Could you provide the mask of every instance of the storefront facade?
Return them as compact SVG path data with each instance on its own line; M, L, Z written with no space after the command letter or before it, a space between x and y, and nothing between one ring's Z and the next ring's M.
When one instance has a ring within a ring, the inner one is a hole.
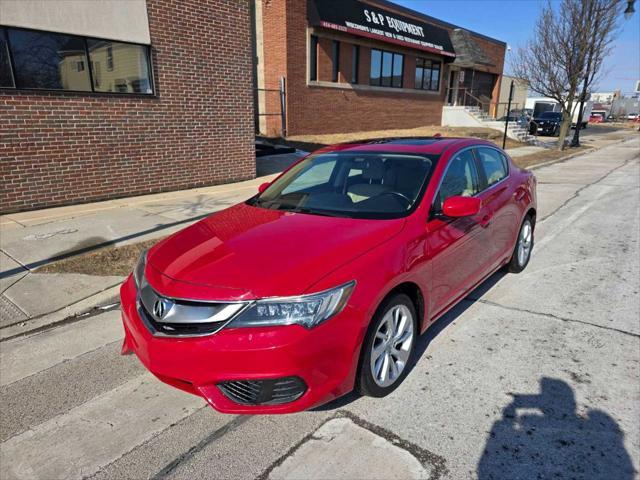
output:
M376 0L258 0L256 10L257 40L257 71L258 87L267 91L259 96L256 111L259 115L257 123L262 134L275 135L299 135L406 128L440 124L442 109L445 104L470 105L479 104L491 113L498 101L506 44L497 40L464 30L386 1ZM285 84L285 95L269 95ZM284 114L284 119L275 114L281 110Z

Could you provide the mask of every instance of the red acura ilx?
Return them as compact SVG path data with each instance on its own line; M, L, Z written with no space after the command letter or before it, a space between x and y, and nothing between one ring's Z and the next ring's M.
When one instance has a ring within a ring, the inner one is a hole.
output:
M214 214L169 237L146 252L121 289L125 339L122 353L133 351L152 373L168 384L205 398L217 410L232 413L286 413L315 407L355 389L366 395L381 397L393 391L405 377L418 335L492 273L504 267L513 273L523 271L530 259L536 215L536 179L531 172L518 168L502 150L480 139L416 138L373 140L324 148L300 160L248 201Z

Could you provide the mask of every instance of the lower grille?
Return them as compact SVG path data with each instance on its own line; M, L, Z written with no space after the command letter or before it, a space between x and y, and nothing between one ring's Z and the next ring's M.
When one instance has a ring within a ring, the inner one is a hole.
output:
M284 377L279 379L259 380L237 380L222 382L218 384L219 388L226 397L235 402L246 405L274 405L292 402L301 397L305 392L307 388L303 380L298 377Z

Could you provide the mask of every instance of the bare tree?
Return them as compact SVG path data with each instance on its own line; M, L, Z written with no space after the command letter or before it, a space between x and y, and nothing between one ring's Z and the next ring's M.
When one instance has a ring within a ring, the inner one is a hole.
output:
M515 76L528 80L533 91L557 101L564 116L559 133L558 148L564 150L566 137L571 127L574 106L579 96L579 88L585 77L589 55L591 51L592 72L597 59L599 71L611 39L607 42L598 41L599 33L593 29L595 20L588 10L593 3L619 4L621 0L563 0L552 5L550 1L544 6L533 30L533 38L523 47L519 48L512 62L512 66ZM590 85L597 76L597 71L592 77Z
M587 99L592 87L597 83L603 73L602 68L605 59L611 51L613 42L619 33L618 22L622 8L627 2L626 0L583 0L587 5L587 16L584 29L585 34L586 54L582 85L582 89L579 96L580 106L574 135L571 146L576 147L580 146L579 139L579 134L583 121L584 103Z

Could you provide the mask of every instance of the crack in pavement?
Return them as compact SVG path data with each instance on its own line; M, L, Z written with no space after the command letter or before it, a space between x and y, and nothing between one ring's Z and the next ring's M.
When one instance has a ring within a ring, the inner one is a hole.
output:
M517 307L507 306L491 301L478 298L468 297L463 300L471 303L476 302L512 311L531 314L570 323L579 323L585 325L618 333L636 338L640 338L640 334L635 333L613 327L604 326L589 322L560 316L554 314L536 311Z
M621 164L608 171L604 175L590 183L584 185L578 189L568 198L559 206L551 212L539 220L538 223L542 223L554 215L560 210L567 206L571 201L580 196L581 192L590 187L599 183L616 171L626 166L632 162L640 158L640 154L633 157L628 159Z
M315 433L324 425L330 421L341 418L347 418L357 425L388 441L389 443L406 451L415 457L425 469L431 470L429 480L438 480L449 473L446 465L447 459L408 441L400 437L393 432L375 424L369 422L361 418L352 412L347 410L339 410L336 414L327 419L317 428L306 435L258 476L255 480L268 480L269 476L274 469L281 465L305 443L309 440L314 438Z
M175 470L178 466L192 457L214 441L220 438L226 434L236 429L253 418L253 416L247 415L240 415L221 427L215 430L195 445L166 465L155 475L152 478L156 480L167 478L170 473Z

